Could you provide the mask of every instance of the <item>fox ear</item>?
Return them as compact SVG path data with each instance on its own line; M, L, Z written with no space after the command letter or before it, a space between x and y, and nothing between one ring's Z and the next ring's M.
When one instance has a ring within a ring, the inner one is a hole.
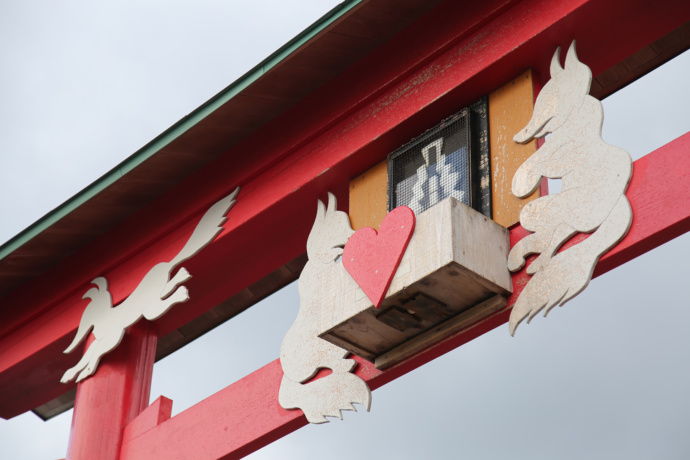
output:
M337 200L335 196L330 192L328 192L328 207L326 213L326 215L331 215L335 213L337 206Z
M577 76L577 90L586 94L588 94L591 87L592 77L592 73L590 68L579 60L576 51L576 43L573 39L567 54L565 64L565 68L567 72Z
M550 67L550 72L551 78L553 78L557 75L564 70L560 63L560 47L558 47L553 55Z
M96 285L97 286L99 291L107 291L108 289L108 283L106 278L104 277L98 277L93 280L92 279L92 284Z
M577 66L581 64L578 58L576 51L576 42L577 41L573 40L570 46L566 56L565 67L569 69Z
M326 209L324 204L321 200L317 200L317 212L316 221L323 221L325 217L326 213Z

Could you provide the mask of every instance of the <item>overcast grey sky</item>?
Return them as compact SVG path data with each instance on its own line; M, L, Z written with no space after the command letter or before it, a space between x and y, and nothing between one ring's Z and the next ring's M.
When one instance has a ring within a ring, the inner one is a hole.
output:
M686 459L690 457L690 373L688 369L690 302L685 290L690 280L690 237L686 235L593 281L586 291L564 307L519 328L513 339L505 325L374 392L371 412L345 413L345 420L304 428L253 454L252 459L353 458L574 459ZM5 241L90 183L244 73L335 5L334 1L158 2L10 1L0 2L0 146L3 164L0 174L0 241ZM176 414L277 357L282 339L296 315L299 301L294 284L156 365L151 399L162 394L173 399ZM605 101L604 138L638 158L690 130L690 53L685 54ZM72 411L44 423L30 413L0 423L0 459L53 459L65 456Z

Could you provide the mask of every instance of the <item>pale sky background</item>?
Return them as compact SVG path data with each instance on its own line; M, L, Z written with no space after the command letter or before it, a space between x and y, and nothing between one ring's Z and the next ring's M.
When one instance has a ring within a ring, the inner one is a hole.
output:
M690 282L690 235L685 235L593 281L587 290L569 304L520 327L513 339L505 325L374 392L371 412L345 413L345 420L303 428L248 457L254 459L352 458L525 459L690 459L690 334L690 302L686 290ZM332 8L335 1L128 1L33 1L5 0L0 3L0 240L4 242L79 191L230 83ZM297 314L299 300L294 284L155 365L152 400L162 394L174 400L174 415L278 357L281 340ZM690 53L686 53L645 78L605 100L604 140L627 149L636 159L690 130ZM0 423L0 459L53 459L65 457L72 411L44 423L31 412Z

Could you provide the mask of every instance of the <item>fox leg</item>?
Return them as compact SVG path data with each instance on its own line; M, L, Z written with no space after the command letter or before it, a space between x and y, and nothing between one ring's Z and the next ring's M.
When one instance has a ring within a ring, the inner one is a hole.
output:
M176 287L190 279L193 276L182 266L173 277L165 284L165 288L161 293L161 298L164 298L170 294Z
M188 290L185 286L179 286L169 297L162 299L154 299L154 301L151 305L147 305L142 315L148 320L152 321L159 318L169 310L175 304L186 302L190 298Z
M67 370L63 375L61 379L61 383L67 383L73 380L78 373L83 370L88 362L88 358L86 360L84 355L79 362L73 367Z
M508 257L508 269L513 272L520 270L525 264L525 258L529 255L537 253L541 253L547 242L543 233L538 232L527 236L518 242L511 250Z
M76 379L76 384L88 377L94 374L96 370L101 357L103 353L100 350L100 342L94 342L90 348L91 351L92 347L95 351L88 356L88 361Z
M188 289L184 286L180 286L174 291L172 295L171 295L163 301L166 305L166 310L175 304L185 302L190 299Z
M520 270L525 264L525 259L529 254L541 253L548 241L552 232L549 226L551 222L540 219L549 206L553 198L549 195L535 200L526 205L520 213L520 222L523 228L534 233L520 240L511 250L508 257L508 269L514 272Z
M90 363L95 352L97 347L97 341L92 342L84 353L82 357L76 365L66 371L61 379L61 383L67 383L73 380L77 374L84 371Z
M535 260L530 265L527 270L527 273L531 275L535 273L543 267L548 264L551 259L556 253L563 243L578 231L566 223L561 223L554 231L549 241L541 252L541 255Z
M126 328L122 328L118 333L113 333L107 334L99 339L95 340L91 345L87 353L85 353L85 357L88 357L88 361L85 367L78 376L76 381L77 383L95 373L102 357L117 347L122 341L125 335Z

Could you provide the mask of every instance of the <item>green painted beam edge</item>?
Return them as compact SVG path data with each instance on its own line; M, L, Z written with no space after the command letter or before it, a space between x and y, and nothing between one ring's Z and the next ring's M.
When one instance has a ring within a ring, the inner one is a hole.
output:
M81 191L8 241L0 247L0 261L102 191L200 122L205 118L254 82L269 70L274 67L312 38L365 0L346 0L339 4L298 35L284 45L238 79L188 115L183 118L136 152Z

